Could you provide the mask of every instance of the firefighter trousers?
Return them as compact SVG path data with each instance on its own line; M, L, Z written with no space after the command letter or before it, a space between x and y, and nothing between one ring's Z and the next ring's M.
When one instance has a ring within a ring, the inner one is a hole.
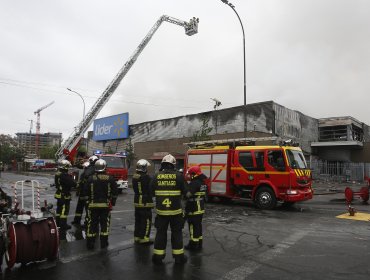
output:
M190 240L189 239L189 244L197 245L200 243L202 243L203 236L202 235L202 222L203 214L198 214L194 215L188 215L187 218L189 230Z
M153 253L155 257L162 259L165 257L167 241L167 231L169 224L171 229L171 235L172 253L175 258L178 257L184 256L183 238L182 231L184 224L184 219L182 214L177 215L157 215L155 219L156 235L154 243L154 248Z
M66 230L67 228L67 218L69 213L70 207L70 199L58 198L60 199L57 199L56 219L57 226L61 228L62 230Z
M74 221L72 221L76 224L80 224L81 222L82 217L84 209L85 209L85 214L87 217L87 206L86 199L81 199L79 196L75 212Z
M93 249L96 237L98 234L100 237L100 244L102 249L108 246L108 239L110 224L110 212L109 208L88 208L87 230L86 235L87 245L88 249ZM100 233L99 230L99 225L100 227Z
M152 209L149 207L135 207L135 222L134 237L134 241L140 243L145 243L149 242L152 220Z

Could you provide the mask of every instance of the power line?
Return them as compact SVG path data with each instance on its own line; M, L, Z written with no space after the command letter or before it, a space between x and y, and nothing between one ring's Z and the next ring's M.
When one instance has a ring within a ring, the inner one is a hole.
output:
M66 86L54 85L45 83L37 82L33 82L17 80L14 79L0 78L0 84L5 84L9 85L14 86L29 88L37 90L41 90L65 95L65 91L59 91L52 89L48 89L32 86L33 85L39 85L47 87L52 87L61 89L65 90ZM127 101L121 101L113 97L111 100L114 102L128 103L130 104L160 106L168 106L168 104L163 105L163 104L148 103L144 103L132 101L133 102ZM190 102L194 102L194 100L166 97L165 100L172 100ZM100 91L88 89L83 89L74 87L80 92L86 91L98 93L100 94ZM183 108L188 108L201 109L203 108L191 106L177 106ZM81 95L85 98L96 99L98 98L95 96ZM135 94L135 97L152 98L152 96L142 96ZM224 102L222 103L227 104L233 106L238 106L239 104ZM203 103L208 104L208 99L204 99ZM199 104L199 99L197 99L197 103Z
M4 84L14 86L29 88L37 90L41 90L46 91L49 93L52 93L62 95L66 95L66 93L64 92L54 90L36 87L25 85L13 83L5 82L0 81L0 84ZM124 101L113 98L109 101L117 103L123 103L140 105L153 106L160 107L167 106L171 106L171 104L165 104L147 103L131 101ZM176 105L176 107L181 108L198 109L202 109L204 108L192 106L186 106ZM84 97L97 100L97 97L82 95Z

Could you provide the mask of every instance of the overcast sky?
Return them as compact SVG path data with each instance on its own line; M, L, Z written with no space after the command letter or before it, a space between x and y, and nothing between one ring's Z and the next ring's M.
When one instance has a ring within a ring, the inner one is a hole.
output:
M36 117L33 111L55 100L55 103L41 112L41 132L61 132L66 139L83 117L83 103L79 96L66 90L70 88L78 92L84 97L87 112L135 50L161 15L165 14L186 21L193 17L199 17L199 33L190 37L186 36L182 27L167 22L163 23L97 118L128 112L131 124L202 112L212 110L214 103L210 98L218 98L222 103L221 109L243 104L243 46L241 26L233 10L219 0L107 0L103 1L53 0L2 0L0 10L0 95L1 99L0 134L14 134L18 132L29 132L31 119L35 122L31 131L35 132ZM370 0L232 0L243 22L246 41L246 60L247 104L272 100L277 103L315 118L342 116L351 116L370 126Z

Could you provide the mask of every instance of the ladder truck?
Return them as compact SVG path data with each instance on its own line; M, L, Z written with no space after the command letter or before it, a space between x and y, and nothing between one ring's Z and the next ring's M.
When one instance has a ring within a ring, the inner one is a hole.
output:
M56 159L59 160L67 158L73 163L75 159L80 142L84 134L104 106L106 104L117 88L122 80L134 64L138 57L149 42L162 23L166 21L167 22L184 27L186 35L191 36L198 32L198 27L199 19L194 17L187 22L163 14L157 21L144 38L131 56L94 104L90 110L76 128L74 132L69 137L61 146L56 153Z

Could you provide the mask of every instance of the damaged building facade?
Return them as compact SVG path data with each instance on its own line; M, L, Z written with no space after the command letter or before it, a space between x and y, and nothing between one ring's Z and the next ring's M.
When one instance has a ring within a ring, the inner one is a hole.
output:
M272 101L247 104L245 111L243 106L221 109L195 114L129 125L129 138L96 142L92 140L92 131L88 135L88 154L92 154L96 150L100 150L112 152L117 152L125 150L130 141L134 148L134 152L137 159L144 158L148 159L153 163L151 172L158 170L162 157L171 152L177 159L178 168L183 168L185 153L188 148L185 144L192 141L203 129L207 128L211 140L244 138L244 112L247 111L247 129L246 138L277 137L282 140L291 139L299 143L316 177L324 172L322 164L337 162L360 163L370 162L370 154L363 154L364 150L368 149L366 143L369 139L369 127L350 117L327 119L316 119L294 110L289 109ZM336 169L336 174L348 174L348 171ZM362 165L363 173L366 172L366 166ZM267 143L255 141L257 145Z

